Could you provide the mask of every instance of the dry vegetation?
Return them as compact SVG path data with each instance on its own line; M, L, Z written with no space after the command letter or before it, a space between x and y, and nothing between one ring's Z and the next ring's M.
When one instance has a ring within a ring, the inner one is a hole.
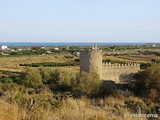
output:
M131 114L151 113L155 114L155 106L159 105L158 99L155 99L160 97L158 84L160 72L158 72L160 70L158 66L153 69L151 67L144 72L140 72L139 75L142 75L149 72L153 70L157 71L158 73L152 72L155 82L157 82L156 86L153 86L155 84L152 82L148 82L149 85L145 86L143 90L138 88L134 91L142 90L137 93L143 93L141 92L146 91L145 96L139 97L135 96L132 92L132 90L127 91L123 91L119 89L113 89L112 84L110 84L110 87L103 85L103 81L99 81L99 77L94 73L84 73L81 77L69 71L55 70L45 68L33 69L26 69L20 80L11 82L9 81L5 81L0 83L0 110L1 108L0 116L0 120L56 120L134 120L138 118L127 117ZM158 91L156 95L154 95L154 100L151 94L147 92L146 89L153 91L153 87L155 88L154 91ZM141 83L137 83L138 87L142 88L143 84L143 80ZM137 120L147 120L147 118L142 117ZM103 90L101 87L102 84Z
M0 70L10 71L19 72L23 71L25 67L19 66L19 64L29 64L33 63L48 62L70 62L74 59L70 58L69 59L63 56L27 56L23 57L5 57L0 59ZM147 63L145 62L150 62L152 58L155 58L155 56L147 56L149 57L143 56L104 56L103 60L104 59L108 59L117 61L134 62L142 62ZM72 71L77 71L77 72L79 71L79 67L77 66L72 66L68 67L60 67L60 69L62 69L67 70L65 69ZM57 69L57 67L53 67L55 68L51 68L53 69Z
M100 81L98 77L93 73L80 76L76 74L79 70L78 66L67 67L49 68L45 67L37 68L32 68L20 67L19 64L29 63L44 62L67 62L72 60L71 58L69 59L62 56L41 56L37 57L8 57L0 59L0 70L6 70L23 72L22 76L18 80L14 81L8 81L0 82L0 120L65 120L133 120L138 119L125 116L128 115L138 113L144 113L146 112L155 113L151 110L154 110L155 106L160 106L158 101L160 95L159 86L155 88L155 85L159 85L159 71L160 69L155 69L155 71L151 72L154 69L150 68L148 71L137 74L139 75L152 73L154 77L147 77L150 78L154 78L155 81L143 84L144 80L148 81L148 79L141 76L141 84L137 83L138 88L134 90L136 93L140 93L139 90L143 93L143 91L146 91L146 96L141 96L134 94L133 90L127 91L123 91L115 89L111 86L107 86ZM133 61L133 57L137 62L146 62L150 61L151 57L145 59L142 57L120 56L105 56L104 59L107 59L123 61ZM145 120L148 118L137 118L140 120ZM142 85L145 87L144 90L140 89ZM134 88L136 86L130 86ZM154 97L154 101L152 100Z
M38 98L34 106L30 105L30 108L29 112L27 108L21 107L17 108L17 105L13 104L12 105L8 103L2 104L0 104L4 106L2 107L1 105L0 107L2 111L8 111L6 112L1 112L2 116L0 116L7 119L0 119L3 120L29 120L134 120L135 118L128 117L127 115L131 114L130 109L125 106L124 104L124 100L122 99L120 100L116 98L112 97L109 97L105 99L91 99L93 100L86 98L76 99L72 98L68 98L64 100L62 100L62 106L59 108L55 108L49 105L47 105L47 108L41 105L42 99L38 100ZM138 118L138 120L146 120L146 118ZM43 95L40 97L44 97L48 95ZM141 111L138 112L141 113Z

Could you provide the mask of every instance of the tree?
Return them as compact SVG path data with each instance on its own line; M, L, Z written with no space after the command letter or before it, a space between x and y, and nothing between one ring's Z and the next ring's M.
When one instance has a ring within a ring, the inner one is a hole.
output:
M58 70L53 70L55 71L51 72L51 80L50 78L49 82L51 85L52 90L59 91L70 91L74 85L75 84L75 80L76 74L68 71Z
M152 67L146 69L146 70L138 72L135 76L134 76L136 80L134 84L134 91L137 95L148 98L152 99L153 101L157 101L155 100L160 99L160 65L155 65L151 66Z

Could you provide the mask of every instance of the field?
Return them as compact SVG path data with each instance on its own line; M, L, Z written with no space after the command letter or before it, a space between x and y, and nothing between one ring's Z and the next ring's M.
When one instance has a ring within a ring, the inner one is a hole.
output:
M49 62L58 62L62 63L66 62L70 62L74 60L74 57L73 59L69 59L63 56L34 56L28 57L30 56L27 56L23 57L5 57L0 59L0 70L9 71L15 72L19 72L23 71L25 67L19 66L21 64L29 64L34 63ZM74 66L70 67L60 67L60 69L65 69L77 71L79 70L79 67L77 66ZM52 68L54 69L58 68L56 67Z
M71 58L67 58L64 56L53 56L50 55L46 56L31 56L15 57L4 57L0 59L0 70L11 71L17 72L21 72L24 68L24 67L18 65L23 64L40 63L43 62L56 62L60 63L71 62L75 61L73 60L78 58L77 57ZM106 55L102 58L105 59L103 60L108 59L116 61L133 62L150 63L151 63L151 60L156 58L159 59L160 59L160 57L157 56L153 54L151 55L144 55L142 54L138 55L134 54L130 55L131 54L125 55L123 55L119 54L121 55ZM58 67L61 69L67 69L77 71L79 70L79 67L77 66L72 66L68 67ZM54 69L57 67L52 68Z

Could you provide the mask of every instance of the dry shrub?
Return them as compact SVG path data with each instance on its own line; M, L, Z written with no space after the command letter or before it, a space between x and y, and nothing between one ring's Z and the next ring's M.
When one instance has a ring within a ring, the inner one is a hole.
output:
M78 89L83 92L87 94L94 94L98 92L100 84L101 83L99 75L95 73L84 73L82 74L81 75L81 76L79 80Z
M80 99L75 99L71 98L65 99L62 101L62 107L60 108L53 108L53 107L49 105L46 107L45 107L39 103L41 103L45 102L43 98L42 100L42 96L36 97L36 94L35 96L37 101L35 105L28 109L26 108L20 108L19 106L19 113L17 109L15 109L17 114L16 114L19 120L23 119L32 120L133 120L136 118L126 117L126 115L130 115L129 109L125 107L124 102L124 100L119 100L112 97L108 97L107 99L96 99L92 100L85 97ZM138 118L138 120L145 120L145 118ZM3 116L6 114L1 111L0 115L2 114ZM0 104L1 106L1 102L0 100ZM12 117L11 119L8 120L12 120Z
M97 100L93 102L93 101L87 98L76 99L70 98L67 99L63 101L63 108L57 109L56 111L51 118L51 119L58 120L94 120L134 120L134 118L128 118L124 115L129 114L130 114L129 110L127 108L123 108L122 106L124 105L123 102L123 101L109 97L111 98L106 99L108 100L100 99L98 102ZM98 106L96 105L100 102L103 102L103 106ZM141 118L138 120L145 120L145 118ZM122 108L120 108L121 106ZM117 112L118 110L118 114Z
M146 113L147 111L146 112L147 108L147 107L143 100L139 98L135 97L129 97L129 98L125 100L125 103L130 110L131 111L134 113Z

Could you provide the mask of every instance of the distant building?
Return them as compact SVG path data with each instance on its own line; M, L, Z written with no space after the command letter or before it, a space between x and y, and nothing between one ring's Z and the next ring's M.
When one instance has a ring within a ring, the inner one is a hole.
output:
M53 49L55 50L59 50L59 48L57 47L55 48Z
M73 55L79 56L80 54L80 52L73 52Z
M69 46L66 46L66 50L69 50L70 49Z
M156 45L154 44L151 45L152 47L156 47Z
M45 49L44 45L43 47L42 45L41 49Z
M49 54L53 53L52 52L48 50L47 53Z
M12 49L11 48L11 52L14 52L16 50Z
M45 47L43 46L32 46L31 49L34 50L45 49Z
M18 51L22 51L24 49L19 49L21 48L17 49Z
M2 47L1 45L1 50L7 50L9 48L7 46L3 45Z
M147 43L148 47L156 47L157 46L156 43Z

